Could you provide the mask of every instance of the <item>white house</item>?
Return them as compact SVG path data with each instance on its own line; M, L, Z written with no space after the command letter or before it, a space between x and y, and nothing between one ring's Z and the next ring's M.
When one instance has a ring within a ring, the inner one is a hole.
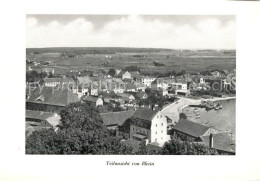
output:
M166 117L162 115L161 111L157 111L147 108L140 108L133 114L131 118L130 129L130 138L133 139L142 141L146 141L147 145L149 143L158 143L161 147L166 142L170 140L170 135L167 134L167 119Z
M88 104L90 104L96 106L96 107L100 105L102 106L103 105L103 101L100 97L88 96L84 96L86 97L82 97L82 100Z
M153 77L148 77L146 76L141 78L141 82L147 87L151 87L152 82L157 78Z
M117 76L117 78L121 78L122 80L127 79L131 79L132 78L130 73L127 71L121 71Z

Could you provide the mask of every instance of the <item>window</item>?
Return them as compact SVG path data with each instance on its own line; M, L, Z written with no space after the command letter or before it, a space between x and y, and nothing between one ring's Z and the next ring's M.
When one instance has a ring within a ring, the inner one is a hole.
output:
M134 131L134 128L133 129Z
M157 138L156 137L155 142L157 142Z
M163 138L164 137L160 138L163 139Z
M157 115L157 118L159 118L159 115Z
M161 123L161 126L163 126L163 123Z
M154 133L157 134L157 132Z
M157 123L155 126L157 127Z
M162 118L162 115L160 115L160 118Z
M163 133L163 130L161 130L161 133Z

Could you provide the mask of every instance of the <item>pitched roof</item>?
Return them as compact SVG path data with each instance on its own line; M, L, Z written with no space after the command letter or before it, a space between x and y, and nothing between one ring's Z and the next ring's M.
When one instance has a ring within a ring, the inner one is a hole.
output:
M135 71L131 72L130 73L132 77L140 78L141 76L139 72Z
M117 95L123 98L130 98L130 96L134 96L132 94L124 93L117 93Z
M95 102L99 99L101 99L99 97L91 96L83 96L82 99L83 101L94 102Z
M50 117L52 117L56 115L57 114L46 112L40 111L26 110L26 118L29 118L42 120L46 120Z
M229 135L228 133L216 133L218 134L213 134L213 148L219 150L229 152L235 153L235 143ZM203 136L201 137L202 141L202 144L209 146L209 136Z
M123 125L125 121L131 117L133 115L134 111L130 110L130 111L111 112L105 113L101 113L100 115L103 121L103 122L106 126L111 125L119 125L119 126Z
M135 89L136 89L136 86L133 84L129 84L128 82L126 85L126 90Z
M92 80L89 76L85 76L83 77L77 77L78 82L79 84L86 83L91 83L92 81Z
M31 96L29 98L26 102L31 102L35 103L44 104L56 105L65 106L69 104L74 102L78 102L79 100L78 96L71 91L65 88L65 89L60 88L60 89L57 90L57 89L50 87L43 87L42 91L38 88L34 91L31 92Z
M125 133L130 134L130 126L131 120L130 119L126 119L126 121L121 125L119 125L118 129L120 132L124 132Z
M145 97L143 96L146 95L146 96L148 95L144 92L138 92L136 95L136 97L141 98Z
M60 116L56 114L47 112L40 111L26 110L26 118L36 119L41 120L45 120L49 122L53 127L56 127L59 123L60 125ZM47 118L52 118L50 117L55 117L58 119L49 119Z
M147 108L138 108L140 109L136 110L132 116L132 117L145 120L151 121L155 115L156 115L158 111Z
M75 82L72 78L68 78L67 77L63 78L43 78L43 81L46 83L56 82L69 83L75 83Z
M189 135L195 137L199 137L203 135L204 133L210 129L210 127L205 126L188 120L182 119L184 120L180 120L173 128L173 129Z

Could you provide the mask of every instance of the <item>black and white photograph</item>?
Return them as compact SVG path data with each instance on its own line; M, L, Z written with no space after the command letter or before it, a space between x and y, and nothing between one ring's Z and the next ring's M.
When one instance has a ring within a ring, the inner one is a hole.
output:
M25 154L90 155L236 155L236 15L230 15L86 15L26 14L26 93L25 135L26 139Z
M109 0L76 0L72 1L50 0L0 0L0 48L1 52L0 127L0 181L134 181L260 181L259 109L260 95L259 69L260 51L260 0L200 0L196 1L154 0L131 1Z

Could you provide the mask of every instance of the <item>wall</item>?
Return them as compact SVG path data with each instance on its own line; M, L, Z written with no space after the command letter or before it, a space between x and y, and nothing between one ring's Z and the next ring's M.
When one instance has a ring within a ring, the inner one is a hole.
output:
M156 142L160 144L161 145L165 143L165 142L170 140L170 136L168 135L167 134L167 120L165 116L164 117L160 111L154 116L154 117L152 121L151 130L151 142Z
M36 103L30 102L26 102L26 109L29 110L41 111L55 113L59 114L61 110L62 110L66 107L64 106L59 106L46 104Z

